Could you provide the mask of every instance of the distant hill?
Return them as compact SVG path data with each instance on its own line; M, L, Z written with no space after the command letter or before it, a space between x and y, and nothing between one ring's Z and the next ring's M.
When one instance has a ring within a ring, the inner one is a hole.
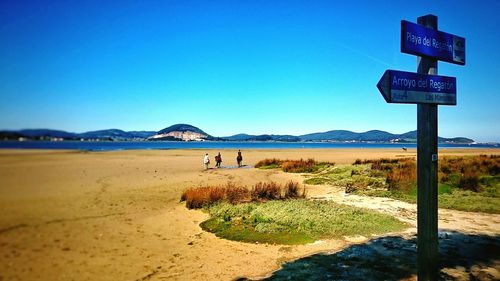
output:
M399 135L400 138L408 140L414 140L416 143L417 135L417 130L413 130L415 131L412 131Z
M463 137L456 137L450 138L438 137L438 142L441 143L472 143L475 141L471 139ZM417 141L417 131L415 130L403 134L397 135L401 140L401 142L405 142L414 143Z
M156 133L153 131L133 131L127 132L122 130L116 129L110 129L106 130L91 131L79 134L78 135L79 138L88 139L101 139L120 140L143 139L151 136Z
M139 138L145 139L156 134L156 132L154 131L130 131L128 133L134 138L136 138L141 139Z
M24 137L24 136L17 132L9 131L0 131L0 140L17 140Z
M350 141L369 141L382 142L389 141L396 138L398 136L384 131L374 130L362 133L356 133L351 131L343 130L333 130L327 132L321 133L317 133L302 135L298 137L303 141L343 141L341 142Z
M286 135L266 135L268 134L258 135L239 134L235 135L226 137L221 137L221 139L229 141L274 141L293 142L297 142L301 140L298 136Z
M260 135L239 134L220 138L229 141L275 141L294 142L303 141L326 142L391 142L412 143L416 142L417 136L416 131L412 131L402 134L394 134L379 130L371 130L366 132L358 133L346 130L334 130L326 132L307 134L298 136L288 135L270 135L266 134ZM439 137L438 141L441 143L447 142L462 143L471 143L475 140L461 137L457 138L445 138Z
M23 129L25 130L13 131L0 131L0 140L3 139L17 140L21 138L35 140L50 140L54 139L73 140L102 140L115 141L138 140L143 140L150 136L154 135L157 132L151 131L132 131L128 132L117 129L113 129L92 131L81 133L73 133L59 130L43 129Z
M155 134L149 137L148 136L148 140L171 140L194 141L198 141L211 140L216 139L200 129L194 126L187 124L176 124L159 131Z
M246 141L256 136L245 134L241 133L243 134L238 134L231 136L226 137L222 137L222 139L230 141Z
M129 134L126 132L122 130L116 129L110 129L106 130L103 130L91 131L79 134L78 136L81 138L86 139L106 139L104 138L113 139L125 139L129 138Z
M43 129L24 129L24 130L17 131L19 134L29 138L43 138L41 137L50 138L61 138L70 139L77 138L77 134L59 130Z
M417 139L417 131L412 131L402 134L394 134L378 130L373 130L361 133L357 133L344 130L334 130L328 132L308 134L300 136L301 141L334 141L345 142L349 141L362 142L390 142L411 143L415 143ZM474 140L462 137L452 138L447 138L439 137L438 142L442 143L446 142L457 143L473 143Z
M117 141L142 140L194 141L271 141L294 142L302 141L311 142L382 142L405 143L415 143L417 138L417 131L412 131L402 134L394 134L379 130L372 130L365 132L358 133L346 130L333 130L325 132L307 134L298 136L265 134L259 135L239 134L226 137L214 137L208 134L199 128L188 124L176 124L155 132L153 131L125 131L118 129L113 129L93 131L81 133L73 133L59 130L43 129L27 129L15 131L0 131L0 140L16 140L20 139L43 140L63 139L64 140L100 140ZM438 143L461 143L466 144L475 142L472 139L463 137L445 138L439 136Z
M171 126L170 126L157 132L157 134L165 134L176 131L183 132L188 132L188 131L205 135L209 135L197 127L187 124L176 124Z

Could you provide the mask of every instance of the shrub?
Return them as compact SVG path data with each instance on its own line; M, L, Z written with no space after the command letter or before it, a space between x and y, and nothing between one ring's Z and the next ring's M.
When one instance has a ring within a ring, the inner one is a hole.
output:
M255 201L263 199L268 200L273 200L280 199L281 197L281 189L279 185L277 183L273 182L263 183L265 182L260 182L258 183L252 187L251 192L250 191L252 200L256 200Z
M284 172L297 173L310 173L319 171L331 166L335 166L335 163L323 162L318 162L311 158L304 160L303 159L297 160L282 160L274 158L270 159L265 159L258 162L254 167L264 169L277 168L281 168Z
M465 172L462 177L461 176L458 184L461 189L474 191L476 192L480 191L479 182L479 177L477 173L472 171L465 171Z
M284 187L284 198L287 199L305 198L305 187L302 191L301 193L299 185L297 182L290 181L286 183Z
M268 167L276 167L276 168L280 166L282 162L281 160L274 158L270 159L265 159L261 160L255 164L256 169L257 168Z
M312 172L316 171L315 166L317 163L314 159L310 158L307 160L302 160L304 159L296 160L285 160L281 165L283 171L285 172L298 173L303 173Z
M230 182L223 186L214 186L194 187L186 189L181 196L181 202L186 201L186 206L190 209L208 207L219 202L227 202L233 204L237 204L252 201L259 201L285 199L305 198L305 188L301 189L297 182L289 181L284 186L272 181L270 182L260 182L253 186L250 190L243 186L238 186Z
M235 204L246 201L249 201L250 194L249 190L245 187L239 186L237 186L233 183L228 183L226 186L226 197L228 202L232 204Z
M440 165L441 167L440 166L440 171L445 174L450 174L451 172L451 170L449 166L444 165Z
M409 190L415 184L416 180L416 165L414 161L406 161L402 163L393 166L387 175L386 181L388 185L388 190Z
M187 199L188 194L187 196L187 194L189 189L187 190L185 190L182 194L180 200L180 202L186 201Z
M219 187L205 186L207 187L189 188L182 194L181 199L186 201L186 206L190 209L197 208L201 208L205 206L205 205L209 205L223 200L225 192L223 187Z
M223 200L225 196L226 191L224 188L220 187L212 187L211 189L210 187L209 198L209 202L212 203L218 202Z
M494 164L488 167L488 174L494 176L498 175L499 173L500 175L500 166L498 164Z

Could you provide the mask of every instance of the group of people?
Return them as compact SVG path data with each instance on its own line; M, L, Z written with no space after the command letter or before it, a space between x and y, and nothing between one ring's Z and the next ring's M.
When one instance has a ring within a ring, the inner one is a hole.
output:
M220 152L215 157L215 166L216 168L220 168L221 167L222 159ZM241 150L238 150L237 156L236 158L238 165L238 167L242 167L242 163L243 159L242 155ZM206 153L203 162L205 166L205 169L209 169L210 159L208 153Z

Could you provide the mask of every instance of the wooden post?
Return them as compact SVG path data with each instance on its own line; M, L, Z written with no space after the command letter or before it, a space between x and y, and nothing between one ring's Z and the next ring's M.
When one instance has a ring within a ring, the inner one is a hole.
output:
M439 272L438 229L437 169L438 169L437 157L438 151L437 152L438 129L437 124L438 114L437 105L433 104L417 104L417 111L417 183L418 187L417 198L417 207L418 211L417 218L417 257L418 281L425 281L429 280L434 281L438 279ZM437 60L423 57L417 57L417 72L420 74L430 74L437 75ZM432 29L438 29L437 17L433 15L427 15L418 18L418 23Z

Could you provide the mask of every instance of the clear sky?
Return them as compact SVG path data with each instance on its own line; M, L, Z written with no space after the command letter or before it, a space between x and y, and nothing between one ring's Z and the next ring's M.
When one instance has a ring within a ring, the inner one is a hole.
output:
M439 30L465 37L467 41L467 66L439 62L439 75L457 76L457 106L439 106L439 135L444 137L467 136L479 141L500 141L500 16L500 1L233 1L96 1L90 0L46 1L0 0L0 129L43 128L59 129L75 132L114 128L126 130L159 130L176 123L192 124L215 136L226 136L244 132L252 134L298 134L344 129L360 132L375 129L401 133L416 129L416 105L386 104L375 86L386 69L416 71L416 56L400 53L400 20L416 21L416 17L430 13L439 16Z

